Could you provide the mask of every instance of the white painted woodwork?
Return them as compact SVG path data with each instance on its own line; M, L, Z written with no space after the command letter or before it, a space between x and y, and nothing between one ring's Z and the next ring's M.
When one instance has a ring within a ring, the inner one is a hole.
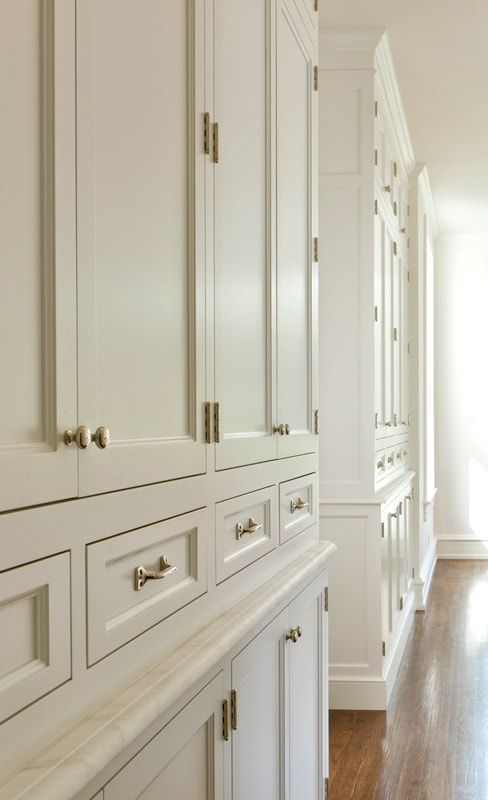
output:
M91 544L87 548L88 664L93 663L203 594L207 587L207 555L209 528L209 516L206 508ZM167 558L170 565L176 567L176 571L161 579L148 580L140 590L136 591L135 572L139 566L154 572L160 571L162 557Z
M313 411L316 406L315 390L314 297L314 266L312 262L312 238L316 233L313 223L313 169L315 162L314 118L316 113L317 93L313 91L313 59L303 40L295 19L284 0L278 2L277 33L277 173L277 372L278 392L277 423L290 425L290 435L278 437L278 452L280 457L317 450L317 441L313 431Z
M290 626L295 627L299 625L302 630L302 635L296 644L289 642L289 677L288 681L289 713L287 723L289 735L289 800L303 800L303 798L321 798L328 767L324 761L324 717L327 712L322 693L324 686L322 680L323 669L324 599L322 592L318 597L314 587L304 590L301 595L290 607Z
M65 498L77 495L77 474L76 453L67 451L62 441L63 430L76 422L76 305L74 124L75 120L73 40L74 2L53 0L17 2L4 0L1 9L0 40L0 92L2 99L2 144L0 155L2 190L0 197L0 261L2 265L2 290L0 298L0 362L2 373L2 422L0 434L0 511Z
M214 43L214 117L219 126L219 161L213 168L215 200L214 220L215 284L215 397L221 406L221 440L215 449L217 469L276 458L277 443L273 428L276 418L275 325L275 193L274 186L275 120L276 110L275 81L270 68L274 57L275 19L275 0L250 0L245 4L218 0L215 4Z
M62 553L55 556L0 573L0 640L3 644L0 653L0 722L19 711L71 677L70 596L70 553Z
M274 549L277 545L278 520L277 493L275 485L250 494L244 495L221 502L216 505L216 578L217 584L251 564ZM238 531L238 526L242 526L243 532Z
M222 671L104 788L103 800L158 800L163 796L173 800L224 800L224 774L223 763L224 743L222 737L222 698L224 694L224 679Z
M317 519L316 509L317 505L317 488L315 475L308 475L280 484L280 544L288 541L315 523ZM303 508L297 507L300 501L304 504Z
M283 775L283 754L282 745L285 725L283 697L284 687L285 634L288 628L289 614L287 609L281 614L232 661L232 687L237 693L238 708L237 729L232 732L232 800L253 800L258 797L274 800L280 800Z
M393 684L413 609L409 557L412 533L405 509L414 474L409 472L409 418L408 236L405 230L408 213L408 177L415 165L386 37L379 31L330 31L321 32L320 64L319 209L323 262L319 291L320 331L321 442L319 499L321 536L338 544L339 553L331 572L331 702L335 708L385 708Z
M111 490L205 472L206 452L203 436L203 403L205 399L204 246L204 164L202 133L204 106L204 33L203 2L158 4L145 0L136 5L116 0L87 1L77 7L77 85L78 295L79 423L94 429L103 424L110 429L112 443L104 452L94 446L79 455L80 494Z

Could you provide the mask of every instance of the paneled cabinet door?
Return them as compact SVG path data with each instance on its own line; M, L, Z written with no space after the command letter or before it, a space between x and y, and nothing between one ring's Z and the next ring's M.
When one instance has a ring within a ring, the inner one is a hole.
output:
M401 432L401 423L402 393L401 389L402 363L401 336L402 332L401 317L402 310L401 306L402 288L402 262L396 241L393 241L392 277L392 292L391 296L392 318L391 338L392 356L391 360L392 368L392 411L393 433L397 434Z
M401 305L402 319L401 352L402 358L402 389L401 432L404 433L408 431L410 413L409 408L409 363L410 359L409 330L409 274L408 267L405 260L403 265L402 274L402 301Z
M77 4L78 240L78 290L79 424L94 430L103 425L110 429L111 443L104 451L93 445L79 454L80 494L99 492L202 473L206 468L203 409L205 398L205 315L204 180L205 157L203 131L205 86L204 39L204 0L165 2L118 0L86 0Z
M2 101L0 164L0 268L2 272L2 289L0 293L0 366L2 374L0 440L0 510L64 499L77 494L77 458L63 443L63 432L76 418L76 270L74 50L73 41L75 27L74 0L44 0L40 2L3 1L0 6L0 94Z
M235 728L232 732L232 800L281 800L283 796L283 775L284 753L283 747L284 725L284 684L285 634L288 627L289 614L287 608L269 624L232 662L232 685L237 697L237 718Z
M375 329L375 420L376 438L384 438L388 431L386 413L386 395L385 372L386 365L385 336L388 315L385 294L385 224L381 215L376 213L374 219L374 299L375 307L374 311Z
M274 54L275 0L248 0L244 3L233 0L214 0L214 131L211 168L214 182L215 324L215 399L220 403L220 442L216 447L216 465L219 469L276 458L277 449L276 438L273 431L276 413L275 404L274 313L275 229L274 167L273 162L275 127L274 119L275 93L271 67Z
M290 608L290 624L292 629L300 630L301 635L296 642L289 640L287 644L289 661L288 674L288 709L287 730L289 738L288 752L289 800L315 800L323 796L324 777L327 770L327 742L325 737L327 722L327 683L324 673L326 666L323 659L323 643L325 636L325 618L323 594L317 595L316 586L312 585L303 591Z
M204 689L155 737L150 742L104 789L104 800L160 800L164 798L171 800L223 800L223 755L224 741L222 737L222 703L225 696L223 674L221 673Z
M317 169L316 162L315 122L318 93L313 90L313 59L306 47L304 35L291 4L281 0L278 4L277 29L277 384L278 390L277 423L289 426L290 435L278 436L278 455L285 456L314 451L317 446L317 438L314 434L313 412L317 405L315 378L316 370L316 297L317 265L313 261L313 238L316 234L313 201Z

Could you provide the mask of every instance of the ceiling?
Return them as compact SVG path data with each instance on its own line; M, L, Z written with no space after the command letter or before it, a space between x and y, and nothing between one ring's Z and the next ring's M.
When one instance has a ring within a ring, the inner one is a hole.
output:
M440 229L444 233L488 233L488 0L321 0L320 27L385 28L388 32L399 84L416 159L428 165Z

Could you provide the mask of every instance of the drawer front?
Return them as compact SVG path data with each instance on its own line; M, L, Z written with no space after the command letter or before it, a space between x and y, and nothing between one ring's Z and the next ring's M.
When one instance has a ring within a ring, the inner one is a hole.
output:
M219 583L257 560L274 549L277 543L277 491L275 485L225 501L216 504L216 578Z
M377 481L381 480L386 474L387 470L387 454L386 450L376 451L375 460L375 473Z
M314 524L316 520L315 498L316 476L312 474L280 484L280 543L283 544Z
M202 509L110 538L87 546L88 664L94 663L203 594L207 588L207 566L206 549L209 536L208 509Z
M70 553L63 553L58 555L0 573L0 697L0 721L9 717L71 678L70 589Z

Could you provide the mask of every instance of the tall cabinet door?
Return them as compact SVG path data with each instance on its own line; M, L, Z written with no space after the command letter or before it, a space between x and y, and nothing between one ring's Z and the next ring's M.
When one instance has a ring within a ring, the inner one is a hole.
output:
M386 286L385 275L385 222L380 214L376 213L374 219L374 297L375 309L374 313L375 323L374 333L375 343L375 420L376 438L382 438L386 436L388 431L386 413L386 393L385 372L386 364L385 341L385 330L387 323L387 304L385 300L385 290Z
M232 686L237 696L237 716L232 733L232 800L282 800L284 780L283 772L284 756L283 744L284 728L284 683L285 635L288 625L289 614L287 608L269 624L232 662Z
M214 0L214 111L216 140L213 147L215 204L214 209L215 305L215 398L220 406L220 442L216 447L216 467L220 469L276 458L276 436L272 433L275 416L274 332L274 272L275 266L274 225L274 168L271 155L274 150L274 83L271 66L274 54L275 0Z
M111 444L103 450L93 445L79 454L80 494L100 492L202 473L207 468L204 435L205 345L204 126L204 0L157 2L153 0L85 0L77 4L78 248L79 424L94 430L103 425L110 430Z
M325 615L323 593L317 595L316 587L312 585L305 589L290 607L290 622L291 628L300 630L301 635L296 642L290 640L287 645L289 658L288 681L288 711L287 730L289 737L288 756L289 800L315 800L323 795L324 778L327 772L327 753L328 747L325 737L327 722L325 716L328 712L327 692L323 646L325 635Z
M289 426L289 435L278 436L278 452L281 457L317 450L317 438L314 434L313 412L317 405L315 378L315 347L317 322L314 285L317 279L317 265L313 261L314 211L312 200L316 169L315 158L316 147L313 133L318 93L313 90L313 60L304 42L304 36L296 17L285 1L280 0L277 21L277 348L278 424Z
M0 168L0 265L3 277L0 298L0 365L2 376L0 442L0 510L64 499L77 494L77 455L63 444L63 431L76 424L76 326L75 125L74 0L3 0L0 6L0 94L2 101Z

